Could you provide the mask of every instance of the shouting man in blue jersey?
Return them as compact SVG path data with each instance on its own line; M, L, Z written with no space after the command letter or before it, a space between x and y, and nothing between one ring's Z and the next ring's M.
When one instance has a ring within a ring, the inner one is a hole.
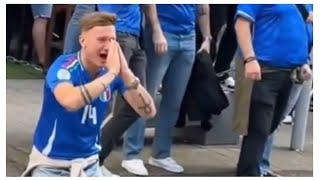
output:
M96 12L85 15L80 21L81 35L79 39L81 46L81 50L74 54L60 56L52 65L49 70L45 81L44 90L44 97L41 115L34 135L33 146L27 169L23 175L42 176L102 176L98 161L98 153L100 150L99 139L100 141L100 127L103 121L110 112L108 105L111 100L113 92L117 91L123 95L125 99L139 115L148 119L154 116L156 112L152 98L140 84L139 79L133 75L116 40L115 26L115 16L105 13Z

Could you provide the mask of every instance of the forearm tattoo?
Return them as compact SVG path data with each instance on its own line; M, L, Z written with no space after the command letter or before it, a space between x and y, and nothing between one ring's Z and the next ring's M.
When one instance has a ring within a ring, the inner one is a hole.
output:
M150 114L152 110L150 106L151 104L151 103L150 99L148 103L147 100L144 99L141 93L139 93L139 97L140 97L143 104L142 106L138 107L138 109L142 109L146 114Z

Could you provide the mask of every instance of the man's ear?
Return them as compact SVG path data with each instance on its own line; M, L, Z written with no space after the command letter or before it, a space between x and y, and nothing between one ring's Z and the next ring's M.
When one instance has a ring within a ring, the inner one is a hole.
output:
M85 47L85 39L83 34L82 33L79 37L79 42L81 46L81 47Z

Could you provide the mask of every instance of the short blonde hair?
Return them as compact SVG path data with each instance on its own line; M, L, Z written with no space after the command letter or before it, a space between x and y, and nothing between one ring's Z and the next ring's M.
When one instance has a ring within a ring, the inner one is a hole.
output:
M80 21L80 28L81 32L83 32L87 31L96 26L103 26L114 25L116 21L116 17L115 14L108 13L102 12L95 12L91 13L88 13L83 16Z

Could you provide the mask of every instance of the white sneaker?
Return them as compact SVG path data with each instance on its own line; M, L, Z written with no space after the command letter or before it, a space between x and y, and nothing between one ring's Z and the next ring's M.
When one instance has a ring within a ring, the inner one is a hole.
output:
M293 124L292 118L293 117L289 115L285 117L282 122L284 124L290 125Z
M228 87L229 88L235 88L235 79L234 81L233 77L229 76L228 78L224 80L224 85Z
M235 81L230 75L229 77L222 81L220 83L223 90L226 91L234 92L235 88Z
M184 170L184 168L178 164L177 163L175 160L170 157L169 157L162 159L156 159L152 157L150 157L148 161L149 164L154 166L159 167L171 172L178 173L182 173Z
M123 160L121 164L121 166L129 172L136 175L143 176L148 176L148 172L144 165L143 161L140 159L134 159L130 160Z
M119 175L111 173L106 167L102 166L100 166L101 171L103 175L103 176L108 177L121 177Z

